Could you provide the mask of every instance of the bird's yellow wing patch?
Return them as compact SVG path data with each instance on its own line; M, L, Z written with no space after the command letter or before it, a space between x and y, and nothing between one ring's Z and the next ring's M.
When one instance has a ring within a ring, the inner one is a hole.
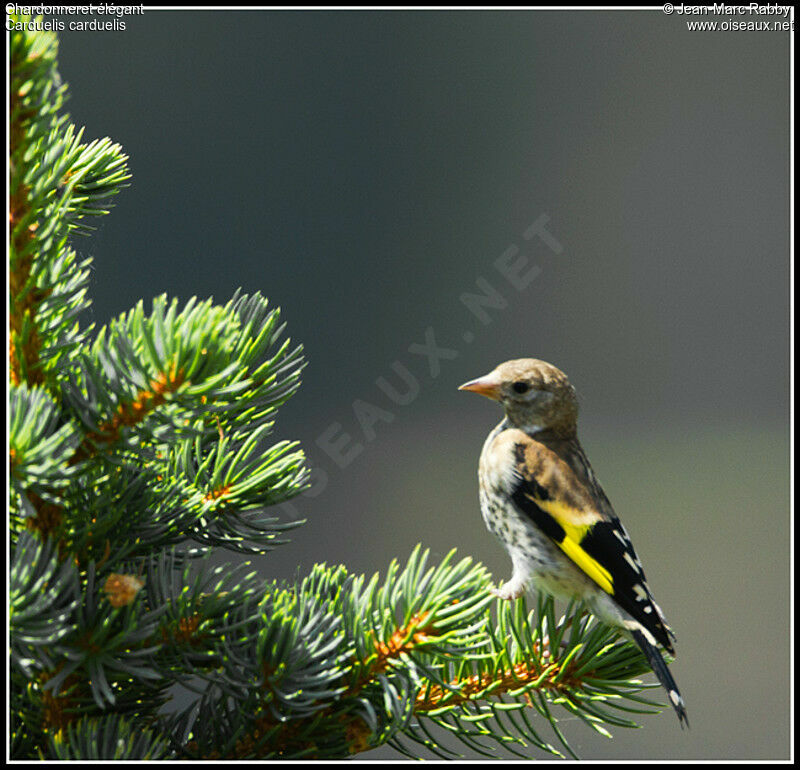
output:
M556 522L564 533L562 538L554 537L555 542L573 562L608 594L614 595L613 580L611 574L599 561L584 550L581 543L597 521L586 523L574 524L576 520L586 519L585 515L558 501L538 499L532 495L526 494L529 499Z

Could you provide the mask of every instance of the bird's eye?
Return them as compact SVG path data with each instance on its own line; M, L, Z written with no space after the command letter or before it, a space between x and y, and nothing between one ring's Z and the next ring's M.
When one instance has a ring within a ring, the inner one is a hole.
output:
M518 381L513 383L512 387L515 393L519 394L523 394L528 391L530 386L526 382L522 381Z

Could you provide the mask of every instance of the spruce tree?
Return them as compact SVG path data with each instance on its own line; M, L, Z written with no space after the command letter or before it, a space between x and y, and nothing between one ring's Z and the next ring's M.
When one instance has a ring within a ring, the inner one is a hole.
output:
M279 313L260 293L238 293L224 305L193 299L182 305L161 295L147 309L142 302L98 330L86 322L90 260L77 258L72 239L89 233L130 177L122 148L108 139L86 142L61 110L66 94L56 69L57 38L16 15L10 37L10 183L9 306L10 506L9 510L10 756L14 759L221 759L344 758L387 743L404 755L456 756L459 749L495 757L501 747L522 757L573 754L558 725L559 715L576 717L603 734L608 726L635 726L629 714L658 712L637 677L649 669L638 649L573 604L559 618L551 601L503 603L490 595L491 578L484 566L451 553L436 565L422 547L370 578L320 563L298 583L267 581L250 564L213 568L208 556L224 550L260 555L288 543L287 533L300 522L281 521L271 507L301 492L309 476L297 443L271 440L276 413L301 384L302 350L285 336ZM193 693L190 705L178 709L172 699L178 684Z

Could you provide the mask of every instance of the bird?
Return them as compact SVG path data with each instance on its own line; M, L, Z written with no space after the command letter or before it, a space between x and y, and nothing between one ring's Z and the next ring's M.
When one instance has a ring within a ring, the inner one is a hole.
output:
M554 365L538 359L524 358L506 361L487 374L463 384L458 388L500 402L505 416L485 440L479 460L479 494L482 517L488 529L501 541L512 561L512 577L493 591L500 600L515 600L531 588L558 598L582 600L595 616L633 638L667 694L682 727L689 725L684 701L658 646L674 656L674 635L653 596L632 543L595 474L577 436L578 402L576 391L564 373Z

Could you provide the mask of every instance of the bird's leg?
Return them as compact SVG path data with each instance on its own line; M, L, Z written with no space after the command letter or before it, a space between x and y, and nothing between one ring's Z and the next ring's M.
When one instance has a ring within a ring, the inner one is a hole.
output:
M491 589L492 594L498 598L503 600L512 601L517 599L525 593L528 582L531 576L524 559L515 558L515 554L512 554L513 573L511 579L502 585Z

